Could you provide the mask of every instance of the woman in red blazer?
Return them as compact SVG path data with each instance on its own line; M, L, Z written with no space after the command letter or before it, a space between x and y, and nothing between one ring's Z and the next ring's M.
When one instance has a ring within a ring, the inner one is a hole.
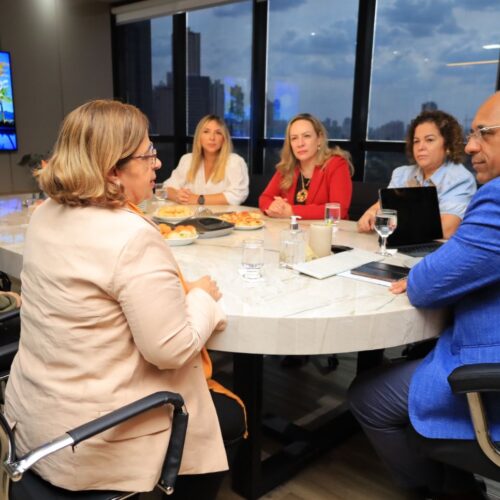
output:
M305 113L296 116L288 123L280 161L276 167L277 171L259 198L259 208L270 217L287 217L291 215L298 215L305 219L322 219L324 215L324 205L329 202L338 202L341 206L341 218L347 218L352 194L352 184L351 177L353 169L349 153L336 146L332 148L328 148L328 138L323 124L312 115Z

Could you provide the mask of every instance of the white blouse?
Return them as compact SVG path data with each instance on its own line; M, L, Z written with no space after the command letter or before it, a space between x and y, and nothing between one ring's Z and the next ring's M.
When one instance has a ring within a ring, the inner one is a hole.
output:
M182 156L177 167L173 171L169 179L164 182L164 186L176 189L187 188L196 194L203 195L223 193L226 198L229 205L240 205L245 201L249 193L249 182L248 169L246 163L243 158L233 152L229 158L226 167L224 179L218 183L214 183L211 179L206 182L203 160L196 174L193 182L187 182L187 175L191 165L192 158L192 154L189 153Z

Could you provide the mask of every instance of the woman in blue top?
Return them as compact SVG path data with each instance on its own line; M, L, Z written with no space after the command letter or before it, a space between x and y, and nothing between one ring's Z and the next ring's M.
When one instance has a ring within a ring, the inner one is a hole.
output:
M476 190L476 183L474 177L462 164L464 157L464 150L462 129L454 117L442 111L423 111L411 122L406 141L406 149L407 155L412 164L408 166L403 166L395 169L388 187L393 188L427 186L435 186L437 190L444 238L448 239L452 236L458 227L463 217L468 204ZM368 232L374 229L375 215L380 206L378 201L366 211L358 222L358 232Z

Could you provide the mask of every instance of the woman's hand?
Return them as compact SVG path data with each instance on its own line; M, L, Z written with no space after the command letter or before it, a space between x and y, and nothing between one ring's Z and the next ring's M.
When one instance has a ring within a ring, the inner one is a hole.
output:
M185 188L180 188L179 190L178 188L175 198L176 198L176 202L180 204L190 204L190 203L195 195L189 189Z
M203 290L209 294L216 302L223 296L219 290L216 282L210 276L206 275L201 278L195 281L191 282L186 282L187 294L194 288L199 288Z
M271 217L275 217L277 218L281 217L285 217L293 215L292 207L284 198L276 196L266 211L266 214Z
M376 215L376 211L373 211L371 208L366 211L358 221L357 225L358 229L358 232L365 233L370 232L374 230L375 219Z
M407 288L407 280L406 278L395 282L390 285L389 291L393 293L394 294L400 294L406 292Z

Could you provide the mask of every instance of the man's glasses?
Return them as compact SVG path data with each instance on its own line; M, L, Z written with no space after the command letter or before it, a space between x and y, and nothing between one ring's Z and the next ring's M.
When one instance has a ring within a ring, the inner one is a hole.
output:
M133 159L146 160L151 168L153 168L156 166L157 156L157 150L153 148L150 149L151 152L146 154L133 156L129 156L118 161L116 166L119 167L123 166L124 164Z
M477 141L483 141L486 136L490 135L490 131L496 129L500 128L500 125L495 125L491 126L481 127L474 131L471 131L466 137L468 143L471 139L475 139Z

